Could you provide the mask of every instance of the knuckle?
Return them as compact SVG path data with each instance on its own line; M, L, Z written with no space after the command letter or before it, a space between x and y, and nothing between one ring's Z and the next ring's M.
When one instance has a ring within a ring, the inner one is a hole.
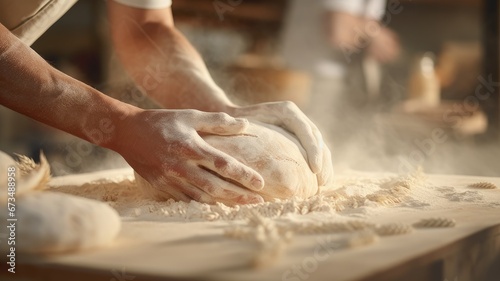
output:
M193 109L188 109L186 110L182 110L178 111L178 116L181 116L186 120L192 121L199 117L201 112L197 110Z
M214 121L218 122L219 123L227 124L232 122L233 120L233 118L229 115L227 113L221 112L219 113L214 113L213 117Z
M183 140L176 140L172 145L170 148L171 151L181 157L182 157L182 161L189 160L197 160L201 159L202 155L201 157L200 146L201 144L191 139L187 139Z
M228 160L222 157L217 157L214 161L214 165L217 170L223 172L228 172L229 169L231 165L230 164Z
M296 104L294 102L290 101L284 101L283 104L284 107L290 110L295 111L297 108Z

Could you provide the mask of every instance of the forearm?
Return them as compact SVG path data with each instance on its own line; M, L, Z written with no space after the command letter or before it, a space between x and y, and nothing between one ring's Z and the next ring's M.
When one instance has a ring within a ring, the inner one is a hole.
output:
M201 57L181 33L177 31L173 24L171 13L169 9L147 11L131 8L118 4L113 1L108 1L109 13L113 42L117 53L126 70L138 86L163 107L184 109L189 108L205 111L225 111L228 106L232 105L226 95L213 81Z
M0 24L0 104L36 120L101 146L112 148L117 134L120 122L138 109L113 99L53 68L31 49L23 44L4 27Z

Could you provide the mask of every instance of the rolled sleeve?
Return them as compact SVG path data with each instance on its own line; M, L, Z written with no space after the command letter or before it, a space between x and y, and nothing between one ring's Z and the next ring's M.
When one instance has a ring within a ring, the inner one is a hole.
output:
M172 0L114 0L114 1L127 6L136 8L147 9L161 9L169 7L172 5Z
M327 10L343 12L364 17L376 19L380 19L384 16L385 10L386 0L323 0L323 7Z

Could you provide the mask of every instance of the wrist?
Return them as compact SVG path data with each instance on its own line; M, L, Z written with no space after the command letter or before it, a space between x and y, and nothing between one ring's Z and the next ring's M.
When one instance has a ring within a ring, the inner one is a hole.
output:
M119 102L112 112L112 113L99 119L92 131L93 133L94 143L98 145L120 153L123 149L124 141L131 138L130 132L134 130L131 127L132 121L136 115L145 110L122 102Z

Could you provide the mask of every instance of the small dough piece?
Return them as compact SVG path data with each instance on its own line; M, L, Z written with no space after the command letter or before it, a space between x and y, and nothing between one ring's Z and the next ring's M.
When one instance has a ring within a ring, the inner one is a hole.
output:
M265 184L264 189L255 192L259 194L267 201L271 201L275 199L286 199L294 197L307 198L317 194L319 190L317 179L315 174L310 170L306 158L306 153L300 144L296 137L279 127L263 123L249 119L250 124L244 135L237 135L226 136L216 135L207 135L203 137L206 142L216 148L228 154L256 171L264 178ZM161 194L139 175L135 173L137 183L141 188L154 197L162 200L166 200L164 192Z
M34 191L16 199L16 216L17 220L16 227L16 248L21 252L44 254L83 250L105 245L112 241L119 232L121 225L121 221L116 211L104 203L71 195L47 191ZM8 214L4 211L0 217ZM7 218L2 218L3 222Z

